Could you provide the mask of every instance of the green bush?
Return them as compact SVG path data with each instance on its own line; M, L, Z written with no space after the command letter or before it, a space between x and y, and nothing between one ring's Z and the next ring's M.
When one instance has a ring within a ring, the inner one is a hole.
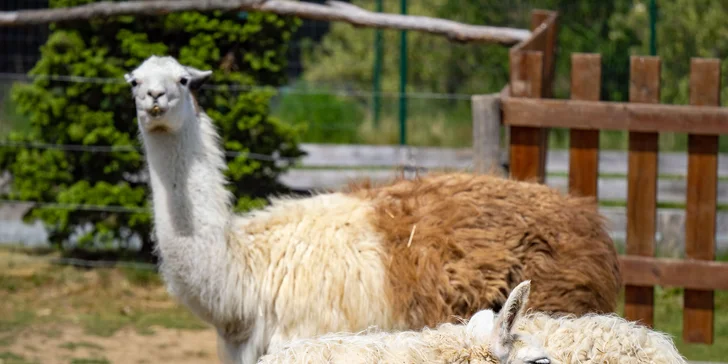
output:
M365 119L365 114L362 106L353 97L337 95L335 90L319 87L312 87L304 82L300 82L282 94L274 110L274 115L291 125L307 125L306 129L302 136L303 141L314 143L358 143L358 129Z
M11 141L94 146L140 146L131 92L121 77L151 55L172 55L184 64L214 71L211 85L238 85L244 92L221 87L209 87L200 91L198 98L200 104L215 121L227 150L293 157L303 154L297 147L299 130L269 116L269 101L274 95L274 90L253 86L258 85L280 86L285 80L285 56L290 38L299 24L298 19L260 13L245 14L216 12L208 13L186 12L161 16L135 17L126 16L106 20L98 19L52 25L50 38L41 49L41 58L29 74L36 75L62 75L119 79L112 83L65 82L41 77L29 84L17 84L12 91L12 97L21 115L28 118L30 125L27 132L12 132L9 137ZM26 215L26 219L41 218L50 232L51 242L63 248L77 229L91 225L77 238L80 245L90 248L116 247L134 235L141 239L144 254L151 252L151 217L148 211L148 189L145 183L134 177L144 170L143 157L133 149L104 153L33 148L0 149L0 170L8 170L14 176L9 198L65 204L110 205L138 209L132 212L110 212L35 207ZM266 195L281 190L274 180L291 164L249 158L242 154L229 160L230 187L238 198L236 210L244 210L264 204ZM50 0L52 7L79 5L93 0Z

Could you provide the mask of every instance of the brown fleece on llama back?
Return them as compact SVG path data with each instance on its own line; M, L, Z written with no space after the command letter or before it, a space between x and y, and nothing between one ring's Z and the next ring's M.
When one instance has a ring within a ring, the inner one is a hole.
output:
M385 237L384 263L388 270L388 290L399 322L406 327L434 326L443 322L453 322L457 316L465 318L484 308L500 309L512 289L523 280L530 279L532 284L528 308L558 313L584 314L588 312L614 312L621 281L616 250L592 199L566 196L546 186L487 175L453 173L422 177L412 180L399 179L390 184L375 188L367 182L351 186L351 194L373 201L376 207L374 224Z

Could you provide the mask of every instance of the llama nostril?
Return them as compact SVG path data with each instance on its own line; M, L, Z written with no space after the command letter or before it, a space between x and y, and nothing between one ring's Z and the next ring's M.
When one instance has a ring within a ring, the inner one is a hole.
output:
M160 97L165 94L165 91L163 90L151 90L151 89L147 91L147 94L153 98L156 99Z

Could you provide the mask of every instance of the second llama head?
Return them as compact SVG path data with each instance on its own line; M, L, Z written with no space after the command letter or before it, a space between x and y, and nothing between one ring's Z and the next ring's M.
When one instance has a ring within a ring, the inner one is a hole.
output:
M466 328L467 334L472 338L484 338L488 336L492 352L502 363L525 364L549 364L551 361L545 349L535 343L530 336L517 334L514 329L517 320L524 312L530 291L530 281L524 281L515 287L510 294L506 302L497 317L492 310L482 310L475 314L469 321Z

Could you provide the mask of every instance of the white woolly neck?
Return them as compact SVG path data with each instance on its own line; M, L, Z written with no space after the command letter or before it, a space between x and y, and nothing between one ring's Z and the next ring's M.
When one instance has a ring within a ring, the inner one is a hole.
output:
M175 133L149 133L142 130L142 137L145 147L153 196L154 224L158 247L162 260L162 271L174 294L184 296L188 294L200 295L199 299L204 306L216 299L215 284L210 283L219 277L218 268L228 265L226 237L232 215L231 206L231 194L225 187L226 181L222 171L226 168L224 156L211 120L203 111L191 115Z

